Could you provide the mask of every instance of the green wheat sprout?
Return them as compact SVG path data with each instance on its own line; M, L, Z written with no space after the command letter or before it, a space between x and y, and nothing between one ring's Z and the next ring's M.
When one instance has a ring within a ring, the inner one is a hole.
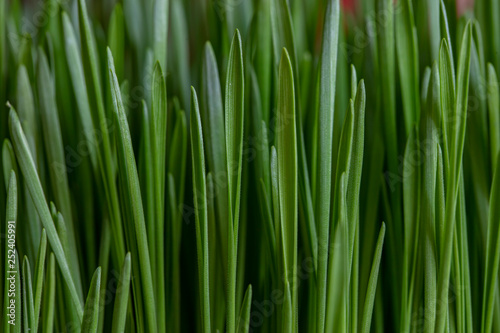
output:
M476 0L468 10L457 12L456 0L358 0L353 8L336 0L32 0L0 0L0 104L1 172L0 191L0 332L17 332L264 332L386 332L485 333L500 332L500 91L497 73L500 69L500 3L495 0Z

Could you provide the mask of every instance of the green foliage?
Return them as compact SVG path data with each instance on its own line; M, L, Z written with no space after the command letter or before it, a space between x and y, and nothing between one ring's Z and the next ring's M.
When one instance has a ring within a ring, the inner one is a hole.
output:
M494 0L475 0L474 6L457 16L455 0L359 0L353 8L339 0L317 1L285 0L224 1L142 0L106 1L82 0L33 2L16 0L0 2L0 101L8 106L0 114L1 163L0 196L0 261L0 332L309 332L500 332L500 209L500 104L498 76L500 61L499 4ZM6 320L13 302L16 306L13 326Z

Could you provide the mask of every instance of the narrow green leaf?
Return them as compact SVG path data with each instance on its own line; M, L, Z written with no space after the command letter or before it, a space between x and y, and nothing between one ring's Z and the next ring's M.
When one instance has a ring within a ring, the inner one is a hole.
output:
M79 51L79 47L72 24L68 15L63 11L62 18L64 31L66 56L67 61L77 105L85 139L89 143L94 141L94 129L93 125L90 105L81 57ZM90 159L95 172L98 172L97 151L100 149L93 144L88 144Z
M34 330L36 331L38 327L39 318L42 298L42 291L44 288L44 273L45 263L47 244L47 239L45 230L43 229L38 253L36 266L35 271L35 283L34 306L34 313L35 319Z
M492 332L494 309L495 305L494 304L495 289L497 288L498 272L500 264L500 228L498 224L500 217L500 154L497 154L496 168L494 173L494 177L491 189L491 194L488 225L488 235L486 251L486 265L483 295L482 328L481 332Z
M43 316L42 327L43 327L42 332L53 332L54 316L55 301L56 281L56 275L55 260L54 255L52 252L49 257L47 275L44 296L44 305L42 311L42 318Z
M122 267L121 273L119 278L113 312L112 327L111 332L116 333L124 332L125 330L126 318L129 301L129 297L131 274L131 255L129 251L125 257Z
M253 286L249 285L245 294L241 308L237 326L238 327L237 332L246 333L248 333L250 328L250 314L252 299L252 287Z
M385 223L383 223L379 234L372 263L371 271L364 305L363 314L361 325L361 333L369 333L371 325L372 320L373 308L375 297L380 266L381 258L385 235Z
M17 255L17 251L15 247L16 232L18 211L18 198L17 181L15 172L12 169L9 173L9 177L7 182L7 200L6 204L5 229L6 236L4 257L5 261L4 272L5 274L3 306L3 310L2 315L3 319L3 332L10 332L9 321L16 319L9 315L9 304L13 299L16 303L16 307L20 310L21 304L15 297L9 296L9 291L12 277L9 273L9 271L17 271L17 276L20 275ZM20 290L16 288L18 296L20 294ZM20 314L14 317L20 318Z
M298 207L297 192L297 160L296 137L295 108L295 97L293 73L289 56L287 51L283 48L279 69L279 81L276 131L277 135L278 168L280 205L280 214L284 237L283 242L283 248L285 252L285 257L288 258L285 269L285 276L290 284L291 294L292 317L290 319L294 324L299 320L295 316L297 306L297 297L295 283L293 277L296 276L297 268L298 225L297 220ZM287 274L291 274L290 278Z
M196 223L196 238L198 258L199 285L201 297L201 301L202 331L210 331L210 311L209 280L208 225L208 216L207 199L204 152L203 137L200 112L196 92L192 87L191 112L190 124L191 134L191 143L193 166L193 185Z
M102 140L102 144L97 146L102 148L100 155L99 163L111 218L111 223L113 235L113 253L116 261L121 262L125 255L125 243L122 228L121 216L116 185L116 178L113 166L111 146L109 133L111 126L106 119L97 51L96 41L92 31L86 7L86 0L78 0L78 13L80 28L82 58L88 95L95 129L99 133Z
M71 203L71 198L68 181L68 171L66 167L66 163L60 123L56 104L54 80L51 76L47 60L43 50L39 49L37 77L38 93L45 149L49 163L49 171L51 184L51 188L55 198L55 202L60 209L67 223L67 233L69 241L69 251L67 255L73 276L78 291L82 298L81 292L82 288L76 244L75 231L72 214Z
M320 79L319 104L317 141L318 147L318 161L317 170L313 170L317 173L317 188L315 210L317 225L318 240L317 299L317 316L318 332L323 332L325 328L327 285L329 231L330 227L332 174L333 130L337 60L340 16L339 0L330 0L327 5L325 16L325 24L323 30L323 36L320 65Z
M82 322L82 326L81 333L97 333L99 310L99 299L101 279L101 267L98 267L95 272L92 279L86 301L85 306Z
M412 0L403 0L398 3L399 7L395 16L395 22L397 59L398 61L401 87L404 109L404 121L407 135L410 131L412 126L417 121L420 110L419 99L419 79L418 56L417 34L414 19Z
M169 7L169 0L154 0L153 35L154 57L154 61L159 61L161 68L167 68L167 47Z
M26 256L23 258L22 273L22 289L23 311L23 323L25 330L30 331L36 332L37 330L35 326L34 302L33 299L33 291L30 266L28 258Z
M46 230L51 247L57 259L59 266L71 295L73 301L76 307L79 318L83 317L83 304L75 285L64 251L49 210L47 204L34 162L30 153L27 141L18 118L16 111L11 107L9 115L9 126L14 148L19 165L34 203L43 225Z
M139 256L138 260L140 268L141 282L144 294L145 313L147 320L147 326L149 330L156 331L157 324L156 319L155 299L153 291L153 280L151 270L151 266L142 200L134 154L131 139L129 128L122 101L120 88L114 68L113 58L109 47L107 51L110 83L111 83L114 108L114 113L118 129L117 134L117 151L120 165L122 166L119 171L121 182L126 201L129 205L130 213L129 218L135 229L135 239Z
M221 129L224 128L224 116L220 83L215 55L211 44L207 42L204 48L204 54L202 66L202 79L203 81L201 93L201 116L206 154L208 170L212 173L216 181L214 184L216 211L218 229L221 239L224 240L228 238L228 226L226 221L229 221L228 198L228 192L225 188L224 184L226 184L228 171L227 166L225 134ZM221 246L224 271L227 271L228 245L222 242Z
M500 150L500 134L498 130L500 127L500 115L498 111L500 108L500 95L498 79L496 73L495 69L492 64L488 64L488 87L487 92L489 116L490 149L490 157L492 161L492 170L495 170L496 163L495 156L497 156Z
M446 187L447 188L446 201L446 220L444 230L444 236L441 257L439 262L438 285L438 301L442 301L448 299L450 279L450 273L452 261L453 239L455 232L455 221L458 197L459 181L461 173L467 114L470 60L471 56L471 48L472 38L471 25L469 22L465 29L462 40L458 66L457 85L454 113L451 119L452 123L451 130L449 134L450 140L450 164ZM436 322L436 332L441 333L445 331L448 312L446 307L437 313Z
M227 164L228 184L228 208L229 212L228 229L228 258L227 327L227 332L234 332L236 328L236 284L238 237L240 208L241 188L242 161L244 121L244 78L242 48L241 36L238 30L234 34L230 52L227 73L225 95L225 133Z

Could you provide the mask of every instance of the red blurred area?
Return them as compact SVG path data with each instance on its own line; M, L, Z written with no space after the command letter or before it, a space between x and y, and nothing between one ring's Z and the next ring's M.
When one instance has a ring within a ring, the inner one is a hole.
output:
M466 10L472 9L474 4L474 0L457 0L457 13L459 16L463 14ZM358 0L342 0L341 3L343 7L346 11L354 12L356 8L356 4ZM499 1L497 0L492 0L495 1ZM418 0L416 1L420 1L422 0ZM393 1L396 2L397 0Z
M341 3L344 9L348 10L346 11L350 11L355 12L356 0L342 0Z

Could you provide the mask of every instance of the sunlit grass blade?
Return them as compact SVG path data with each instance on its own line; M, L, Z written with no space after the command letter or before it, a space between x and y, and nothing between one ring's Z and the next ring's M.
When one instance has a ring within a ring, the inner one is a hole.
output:
M98 267L95 272L92 279L86 301L85 305L84 316L83 314L81 333L97 333L99 310L99 299L101 279L101 269L102 268Z
M116 333L124 332L125 330L126 318L129 301L129 297L131 274L131 256L129 252L125 257L120 276L118 283L115 301L114 305L113 314L112 327L111 332Z

